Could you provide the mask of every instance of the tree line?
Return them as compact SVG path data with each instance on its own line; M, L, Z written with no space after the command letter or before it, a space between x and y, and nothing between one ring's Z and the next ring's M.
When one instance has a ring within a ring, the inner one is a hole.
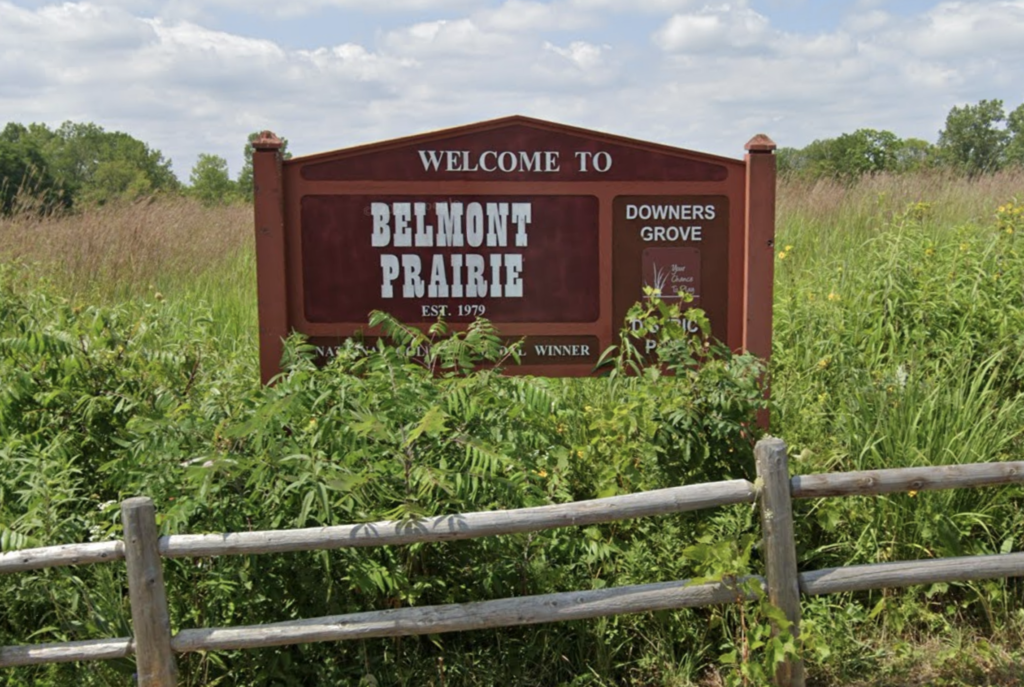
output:
M259 133L251 133L244 146L244 163L235 180L230 177L226 158L205 152L199 156L190 173L188 186L180 182L161 152L124 132L110 132L93 123L76 123L68 121L53 130L44 124L7 123L0 133L0 214L10 214L21 204L48 211L142 198L160 194L187 194L211 205L252 201L252 142ZM852 180L867 174L913 172L931 169L946 169L972 177L1012 167L1024 168L1024 103L1007 114L1001 100L982 100L976 104L953 107L935 144L916 138L902 139L890 131L862 129L833 138L817 140L802 148L781 147L777 152L780 175L800 178ZM284 155L290 158L285 141Z
M75 204L105 203L120 198L135 198L165 191L178 192L182 188L163 154L123 132L108 132L96 124L67 122L53 130L43 124L24 125L10 122L0 132L0 210L10 214L19 200L28 200L47 209L67 208Z
M917 172L932 169L944 169L972 177L1013 167L1024 168L1024 103L1007 114L1001 100L995 99L952 108L935 144L916 138L902 139L892 132L865 128L833 138L816 140L801 149L784 147L777 150L778 166L781 175L813 180L822 179L853 180L868 174Z
M191 172L188 185L182 184L171 169L171 162L158 150L124 132L111 132L94 123L77 123L68 121L53 129L43 124L7 123L0 132L0 215L27 208L48 212L85 206L132 200L163 194L191 195L208 204L252 201L252 142L259 132L250 134L244 148L244 163L235 180L230 178L226 159L216 155L201 153ZM290 158L285 140L284 155Z

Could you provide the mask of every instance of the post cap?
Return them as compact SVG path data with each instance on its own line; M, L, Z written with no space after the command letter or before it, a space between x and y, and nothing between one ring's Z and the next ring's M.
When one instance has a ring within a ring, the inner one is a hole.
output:
M759 133L749 140L744 147L748 152L772 152L776 150L777 146L773 140L765 134Z
M279 150L283 146L281 139L268 129L259 133L258 137L252 141L253 148L257 150Z

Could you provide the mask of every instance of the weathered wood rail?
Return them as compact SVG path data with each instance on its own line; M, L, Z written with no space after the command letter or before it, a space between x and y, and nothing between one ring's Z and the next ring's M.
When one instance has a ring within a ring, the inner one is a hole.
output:
M184 629L171 633L160 558L256 554L447 541L592 524L760 501L766 563L765 576L753 576L799 630L801 594L816 595L943 582L1024 576L1024 553L873 564L801 572L797 570L791 500L795 498L820 498L1024 483L1024 461L790 476L785 444L779 439L765 438L755 448L759 484L736 480L685 486L595 500L522 509L440 516L408 522L389 521L332 527L236 533L157 536L153 503L147 498L128 499L121 505L126 540L36 548L0 554L0 573L126 560L134 637L0 647L0 667L136 657L140 686L169 687L176 683L175 653L253 648L324 641L427 634L584 619L618 614L732 603L738 599L736 582L693 584L685 580L587 591L576 591L461 604L393 609L249 626ZM803 665L797 659L781 665L774 679L778 685L804 685Z

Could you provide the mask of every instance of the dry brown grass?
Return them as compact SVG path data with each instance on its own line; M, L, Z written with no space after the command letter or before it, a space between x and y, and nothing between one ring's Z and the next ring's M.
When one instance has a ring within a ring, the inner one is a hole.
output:
M244 205L209 208L191 199L175 197L129 204L101 206L66 215L46 215L25 211L10 217L0 217L0 260L19 263L36 276L52 280L64 293L123 298L145 292L169 280L189 280L214 269L239 252L252 247L252 208Z
M877 666L878 676L854 681L842 680L838 683L850 687L1020 687L1024 684L1024 663L1013 637L1003 637L1001 643L993 642L972 634L955 632L952 641L931 637L918 637L912 642L902 642L900 654L885 656ZM837 684L831 681L821 684Z
M811 665L807 670L807 686L812 687L1024 687L1024 660L1018 647L1019 637L1006 635L990 641L971 631L950 629L945 637L911 636L887 642L877 636L863 644L862 651L874 656L870 675L853 677L847 674L842 664L833 662L827 675ZM727 683L719 669L712 669L696 683L701 687L724 687Z
M973 179L944 172L897 175L884 174L864 178L853 184L845 184L834 181L813 182L791 179L782 180L778 188L778 209L781 223L801 220L833 226L871 223L904 211L913 203L928 203L931 217L940 222L980 221L992 217L997 206L1012 199L1024 197L1024 170L1016 169Z

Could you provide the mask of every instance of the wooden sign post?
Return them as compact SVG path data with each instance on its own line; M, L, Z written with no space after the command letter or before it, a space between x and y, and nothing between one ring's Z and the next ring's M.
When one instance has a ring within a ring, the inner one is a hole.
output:
M283 161L280 140L268 131L254 142L255 210L262 380L266 383L279 372L283 339L293 330L306 334L326 359L347 336L380 334L367 326L369 312L382 309L407 324L426 327L441 317L458 328L481 316L493 321L503 336L525 339L520 364L509 367L509 373L549 376L590 375L601 353L615 342L629 308L644 297L644 286L656 286L669 301L685 290L707 314L714 336L735 350L745 349L766 358L770 355L775 191L774 142L762 135L750 140L744 161L709 155L518 116Z

